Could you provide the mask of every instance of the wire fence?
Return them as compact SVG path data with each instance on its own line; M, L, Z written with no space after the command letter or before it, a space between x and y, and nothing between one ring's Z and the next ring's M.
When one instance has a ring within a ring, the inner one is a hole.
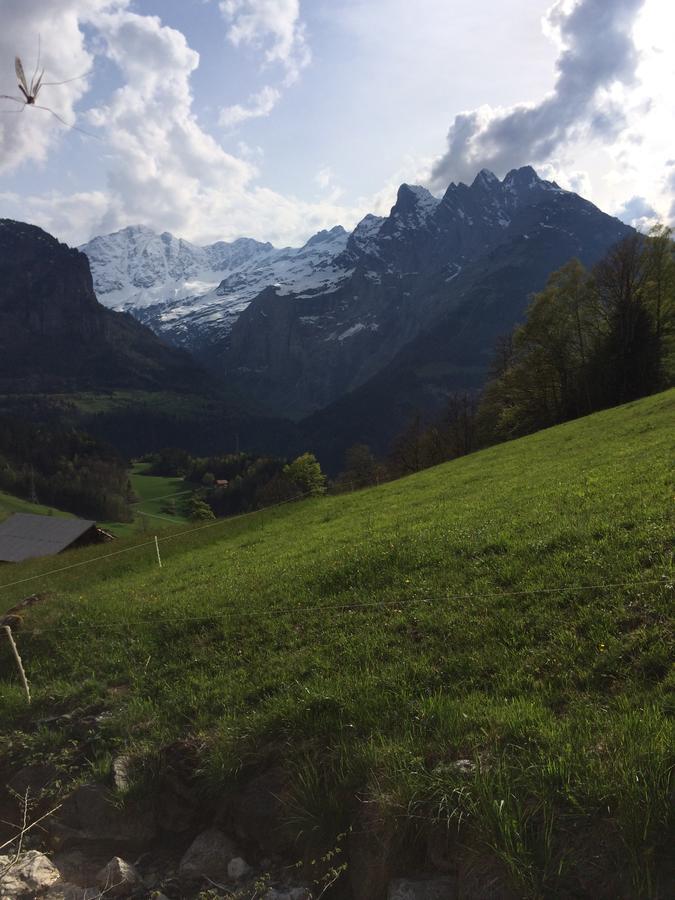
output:
M153 610L148 617L127 618L123 621L107 622L96 621L84 623L65 623L58 626L32 629L21 629L21 635L44 634L47 630L51 633L75 630L119 630L136 629L140 626L164 622L176 624L192 622L208 622L226 619L269 618L315 613L340 613L379 608L408 608L414 606L465 601L510 598L578 592L601 591L630 588L635 589L658 586L673 590L674 582L666 576L658 579L622 582L604 582L591 584L573 585L489 593L466 592L439 596L421 596L404 599L400 597L391 599L335 604L311 604L249 609L233 608L203 615L159 615Z
M81 561L16 580L0 584L0 591L36 580L53 576L73 569L85 567L128 553L150 547L155 548L157 543L163 543L175 540L209 529L222 526L239 520L267 512L312 496L313 492L309 491L263 508L242 513L207 522L179 531L155 537L150 540L97 556L91 559Z

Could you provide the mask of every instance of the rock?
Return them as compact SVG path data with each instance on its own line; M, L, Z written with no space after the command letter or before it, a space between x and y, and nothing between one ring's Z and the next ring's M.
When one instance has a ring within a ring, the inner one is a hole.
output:
M45 891L60 879L60 873L56 867L46 855L35 850L31 850L21 854L18 860L13 864L14 856L0 856L0 872L6 872L0 879L0 900L16 900L24 897L32 899L37 894Z
M364 803L361 807L348 839L348 849L349 859L347 873L350 882L354 900L384 900L387 893L387 887L394 873L392 871L397 852L395 837L395 825L392 819L381 813L376 804Z
M234 857L229 863L227 867L228 877L234 880L238 880L245 876L250 871L250 867L242 857Z
M22 798L28 790L32 799L41 794L52 782L56 780L59 774L56 768L48 764L34 764L22 768L16 772L8 782L7 785L11 791L22 796Z
M97 876L97 883L103 895L113 897L126 897L142 884L140 877L134 866L119 857L113 857Z
M390 883L387 896L388 900L454 900L457 896L457 879L452 877L437 877L433 878L407 879L395 879Z
M129 755L124 755L114 759L112 763L112 776L115 789L121 792L125 792L129 790L132 781L133 759Z
M232 796L227 798L218 816L218 824L226 825L239 840L252 841L267 855L275 855L294 848L294 838L284 826L288 818L285 800L288 790L287 777L281 769L272 769L253 778Z
M489 852L479 851L464 847L464 852L460 854L458 862L458 900L519 900L521 895L513 891L509 884L510 879L503 864ZM587 896L600 896L600 892L595 893L592 889ZM613 898L621 895L620 891L609 896ZM586 896L582 891L582 896Z
M193 827L197 812L197 808L194 799L189 799L169 788L162 787L156 798L156 817L158 826L161 830L176 833L182 833Z
M59 871L64 883L71 883L81 887L85 887L95 884L97 875L105 859L100 857L96 858L86 854L77 849L54 854L52 861Z
M461 852L457 845L458 831L440 824L430 826L427 831L426 848L426 859L428 867L439 874L456 874L458 870L458 857Z
M464 775L471 775L476 769L476 764L472 761L468 759L458 759L451 765L457 773Z
M82 887L78 885L67 882L59 882L50 888L44 897L44 900L99 900L101 893L97 887Z
M311 892L305 887L295 886L297 887L275 888L269 888L264 896L264 900L310 900L311 896Z
M179 873L181 881L189 883L197 882L207 877L217 882L222 882L228 878L228 865L236 856L234 844L224 833L216 829L208 829L197 836L180 861Z
M60 390L119 386L145 388L151 384L170 384L174 387L206 384L205 377L185 354L161 342L152 332L130 316L114 312L100 305L95 294L87 258L35 226L3 219L0 223L0 259L2 263L2 290L0 294L0 350L2 391L53 386L58 385Z
M101 784L80 785L65 801L57 817L50 821L50 833L55 846L62 847L82 842L109 843L129 845L142 845L152 840L157 833L152 810L140 808L136 805L126 805L122 807L114 804L112 795Z

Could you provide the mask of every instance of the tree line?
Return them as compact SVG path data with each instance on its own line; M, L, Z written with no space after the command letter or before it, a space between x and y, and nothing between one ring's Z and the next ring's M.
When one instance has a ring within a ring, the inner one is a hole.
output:
M31 423L11 417L2 416L0 420L0 489L27 500L61 509L88 518L122 522L131 520L130 502L132 498L127 472L127 463L113 448L82 432L72 429L60 429Z
M551 275L544 289L532 297L523 323L498 340L489 379L482 393L457 392L448 398L443 412L431 422L417 414L396 438L386 458L378 460L367 445L357 444L347 450L341 474L328 482L316 458L308 452L294 460L243 453L195 458L185 451L169 447L150 457L152 474L180 477L196 489L189 503L189 515L195 519L237 514L314 493L349 491L401 477L488 446L653 393L672 384L675 371L675 247L670 229L660 226L647 235L634 234L615 246L590 272L575 258Z
M675 379L675 246L670 229L659 225L647 235L634 234L612 248L590 272L575 258L551 275L544 289L532 297L523 323L498 340L489 379L482 393L455 393L448 398L444 412L431 423L416 415L396 438L386 459L376 460L368 447L359 444L347 451L343 472L335 482L335 488L362 487L409 474L485 447L609 407L634 400L671 386Z
M186 486L195 489L187 503L186 513L194 521L238 514L278 504L305 496L324 493L327 488L327 480L316 457L310 453L305 453L292 460L270 456L258 456L247 452L201 457L194 457L182 449L166 448L144 458L150 463L146 474L183 478ZM176 511L170 500L164 511L171 514Z
M544 290L533 297L524 323L499 342L490 379L483 394L478 414L485 439L496 440L511 438L651 394L673 383L675 351L675 253L671 230L659 225L647 236L634 234L615 246L589 273L578 260L572 260L551 276Z

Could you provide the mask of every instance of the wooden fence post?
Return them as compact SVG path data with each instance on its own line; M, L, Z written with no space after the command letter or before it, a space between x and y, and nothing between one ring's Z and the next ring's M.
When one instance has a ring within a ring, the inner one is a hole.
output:
M3 627L6 633L10 643L20 676L27 698L29 705L31 701L30 690L26 675L19 652L13 637L11 629L9 625L4 625Z

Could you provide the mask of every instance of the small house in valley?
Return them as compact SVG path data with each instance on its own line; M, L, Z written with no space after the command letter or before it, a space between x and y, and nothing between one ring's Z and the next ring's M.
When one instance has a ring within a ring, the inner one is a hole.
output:
M0 524L0 562L18 562L31 558L36 558L61 553L65 550L111 540L111 535L96 526L96 522L77 518L66 518L32 514L16 513Z

